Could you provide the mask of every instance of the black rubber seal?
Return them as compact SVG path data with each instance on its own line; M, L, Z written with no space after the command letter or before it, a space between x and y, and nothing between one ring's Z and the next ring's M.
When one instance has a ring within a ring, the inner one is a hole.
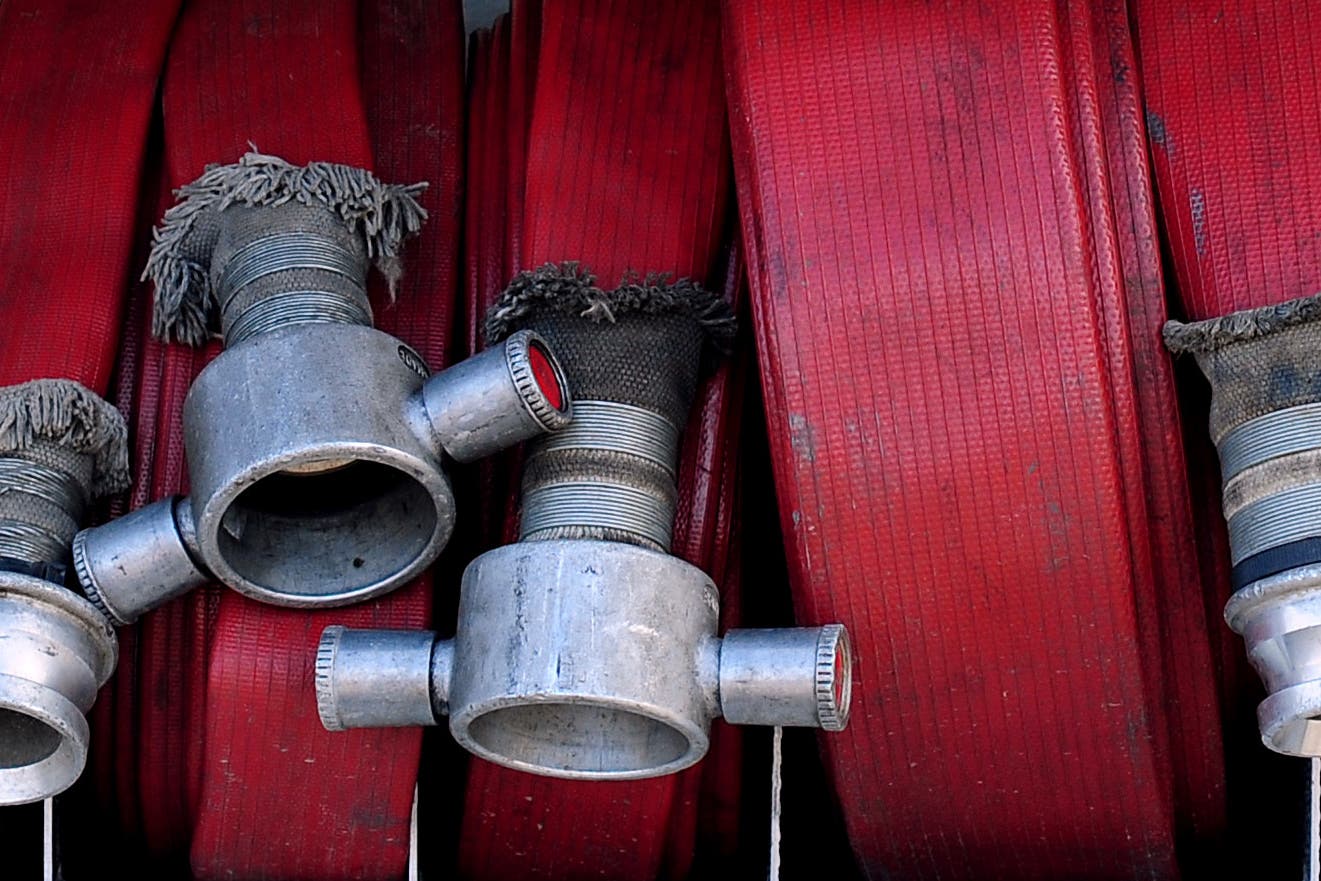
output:
M1310 537L1264 550L1243 560L1232 568L1230 577L1232 590L1236 591L1256 581L1302 566L1321 563L1321 537Z
M7 571L32 576L62 586L67 586L68 572L68 567L65 563L43 562L32 562L15 558L0 556L0 571Z

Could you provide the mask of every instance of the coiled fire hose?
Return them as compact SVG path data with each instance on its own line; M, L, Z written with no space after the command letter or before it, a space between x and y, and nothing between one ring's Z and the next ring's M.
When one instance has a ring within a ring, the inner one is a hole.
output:
M1163 308L1131 41L1122 4L1023 2L886 7L725 3L724 32L736 174L781 514L801 621L843 620L856 635L860 700L848 732L821 740L856 857L867 875L909 878L1177 877L1176 856L1224 854L1225 818L1220 722L1208 627L1198 581L1170 370L1158 340Z
M1224 639L1223 662L1229 735L1240 754L1230 777L1232 804L1244 806L1235 824L1261 846L1253 851L1276 862L1279 874L1297 871L1296 840L1289 835L1300 806L1278 795L1308 776L1304 765L1271 760L1255 741L1286 755L1321 756L1317 717L1321 712L1321 619L1318 614L1321 533L1315 503L1321 484L1315 466L1321 442L1315 415L1321 403L1316 296L1321 287L1321 216L1315 203L1321 187L1314 146L1321 131L1314 72L1321 49L1321 21L1307 5L1261 0L1212 9L1157 2L1133 4L1153 163L1182 321L1170 323L1165 338L1171 349L1197 364L1210 386L1210 406L1190 364L1186 414L1193 450L1215 444L1198 459L1190 480L1208 485L1202 507L1211 564L1206 567L1208 602L1244 640ZM1243 648L1266 694L1243 664Z
M0 805L32 801L60 793L80 776L89 752L89 731L85 715L114 666L117 650L115 636L91 605L66 587L70 542L98 498L124 490L129 480L127 434L123 417L101 397L107 392L123 311L134 227L133 211L142 173L154 90L176 8L170 3L128 3L116 9L17 3L0 6L0 230L0 263L6 275L0 298L0 598Z
M406 872L410 813L421 739L413 732L369 732L329 739L316 722L310 677L316 637L327 622L313 613L276 610L227 595L182 600L148 616L139 630L137 682L115 709L114 727L139 732L137 764L142 771L117 798L139 808L147 842L157 862L186 859L194 877L400 878ZM453 312L462 64L460 11L455 4L239 3L190 3L175 35L163 96L167 161L175 187L196 179L208 163L237 158L252 142L296 165L315 160L375 169L380 179L427 180L433 186L419 198L432 217L426 236L408 252L394 305L384 290L371 290L371 312L427 363L438 364L446 356ZM198 358L183 348L148 342L136 355L135 398L141 402L153 492L137 497L146 501L182 489L179 413L189 382L218 353L214 345ZM430 579L420 579L388 598L341 611L334 619L366 626L421 626L430 612ZM133 823L135 811L121 811L124 823ZM201 639L206 649L180 649Z

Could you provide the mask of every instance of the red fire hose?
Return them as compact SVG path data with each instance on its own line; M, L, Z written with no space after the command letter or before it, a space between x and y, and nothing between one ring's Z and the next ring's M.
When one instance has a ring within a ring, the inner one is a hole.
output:
M868 876L905 878L1198 878L1233 864L1228 829L1260 843L1279 831L1281 763L1261 750L1252 711L1261 691L1220 615L1230 592L1230 561L1200 385L1185 388L1186 429L1160 332L1167 315L1160 244L1167 244L1179 317L1197 321L1310 296L1321 290L1316 52L1321 16L1277 0L1211 5L1090 0L889 5L617 0L524 0L472 45L465 112L461 4L401 0L200 0L54 5L11 0L0 5L0 259L0 387L43 376L75 380L110 397L130 419L134 473L130 508L188 489L179 412L191 381L218 352L152 340L149 287L137 283L149 224L208 163L232 163L251 144L296 163L322 159L370 168L387 181L427 180L428 225L407 251L397 301L372 291L378 326L411 344L435 369L476 347L484 313L516 271L576 260L610 286L632 271L690 277L749 301L798 623L845 622L857 646L856 703L849 729L820 742L857 862ZM324 625L423 628L432 618L431 576L374 603L316 613L262 607L230 591L199 590L122 631L119 671L93 708L90 769L66 816L117 843L141 844L141 868L206 879L353 881L404 877L422 738L415 728L326 733L316 716L311 663ZM718 722L706 762L677 776L624 783L569 783L469 762L455 862L463 878L685 878L699 849L728 854L738 837L741 741ZM704 383L684 438L674 550L720 583L727 617L738 612L737 486L743 371L737 357ZM458 474L460 557L512 539L519 469L505 460ZM726 243L731 139L742 248ZM454 603L453 553L433 581L440 610ZM457 299L461 219L466 292ZM94 847L68 864L98 869Z
M1131 42L1122 4L1029 2L873 8L727 3L724 18L735 162L781 511L799 614L807 623L841 619L857 637L858 703L848 731L822 741L856 854L867 873L906 878L1175 877L1177 854L1214 849L1224 830L1220 721L1208 628L1221 626L1200 596L1170 371L1158 339L1164 311Z
M474 329L515 270L568 260L579 261L609 288L628 272L659 272L718 282L724 269L719 259L728 184L728 158L719 63L718 16L708 4L578 1L518 4L490 36L478 35L473 62L469 159L470 191L483 197L469 203L468 261L470 317ZM693 856L702 775L719 774L737 798L737 748L725 730L716 735L716 750L700 767L673 777L623 783L585 783L534 777L475 761L471 764L459 848L460 871L465 877L498 879L536 875L561 879L685 877ZM732 420L742 389L727 369L706 383L686 432L674 552L711 573L726 588L736 580L726 572L737 429ZM504 518L503 494L493 493L482 500L498 512L486 522L499 525Z
M1132 4L1151 154L1163 230L1176 286L1176 314L1186 321L1198 321L1314 296L1321 288L1321 176L1313 147L1321 131L1316 68L1321 54L1321 17L1309 5L1263 0L1204 7L1146 0ZM1299 802L1278 794L1301 790L1308 773L1304 763L1281 758L1263 749L1254 707L1263 695L1257 675L1247 665L1243 641L1224 627L1216 627L1226 715L1225 736L1230 744L1229 788L1233 822L1241 837L1260 842L1259 853L1277 862L1253 869L1264 874L1296 872L1298 841L1293 835ZM1220 464L1207 432L1206 386L1190 363L1185 389L1191 487L1198 496L1198 527L1203 540L1202 570L1209 615L1219 616L1231 593L1231 559L1221 507Z
M0 387L46 377L73 380L104 397L109 389L133 272L131 258L140 225L135 210L149 160L148 134L158 82L179 3L147 1L113 5L19 2L0 3L0 230L0 265L5 269L5 283L0 290ZM99 725L91 738L90 764L111 753L115 740ZM95 707L100 714L109 702L103 698Z
M119 815L127 825L140 815L146 845L166 864L187 854L195 878L402 878L408 857L409 819L421 741L417 731L359 731L343 737L325 732L317 719L311 679L315 642L328 622L416 628L428 623L430 584L425 579L381 601L331 613L310 614L260 606L228 592L193 596L149 616L136 633L136 662L121 666L113 707L99 720L114 731L119 768L101 766L101 777L117 784ZM431 181L423 202L432 215L426 237L410 249L397 304L375 297L380 324L414 346L433 367L443 366L453 321L462 76L461 14L457 4L233 3L190 2L174 36L163 91L165 158L172 187L194 179L208 162L232 162L252 143L295 162L322 160L374 167L384 178ZM188 384L212 355L146 339L146 324L138 322L123 365L136 431L137 477L135 505L181 490L184 478L178 411Z
M74 380L102 395L106 394L118 344L135 230L134 212L146 158L147 131L156 85L178 4L156 0L111 8L8 2L0 10L0 181L0 261L8 279L0 292L0 386L55 376Z

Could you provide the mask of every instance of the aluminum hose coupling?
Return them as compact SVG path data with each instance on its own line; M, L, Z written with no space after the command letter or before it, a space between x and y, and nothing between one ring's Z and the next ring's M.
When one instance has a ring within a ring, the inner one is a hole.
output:
M1228 527L1234 592L1224 611L1230 627L1244 638L1249 659L1269 692L1258 708L1259 725L1265 746L1291 756L1321 756L1321 357L1321 298L1311 297L1189 324L1169 322L1164 330L1166 343L1174 353L1192 353L1211 384L1210 432L1221 460L1223 509Z
M464 572L454 640L440 640L430 633L326 629L316 661L317 708L327 729L438 723L447 714L454 739L478 756L512 768L550 776L586 779L627 779L669 774L698 762L707 750L710 721L718 715L733 723L844 728L851 700L851 654L842 625L778 630L734 630L718 638L719 601L716 586L702 570L669 554L681 433L695 392L701 361L730 340L734 321L725 302L692 285L648 279L603 292L573 266L551 267L518 276L488 318L488 336L499 340L520 326L544 334L562 355L575 400L575 420L568 430L532 443L523 468L521 541L480 555Z
M434 376L417 352L373 326L366 279L372 263L390 280L397 278L402 241L418 231L426 214L414 199L422 187L385 185L363 169L319 163L298 168L274 157L248 153L236 165L213 167L184 189L157 229L146 273L156 282L155 335L197 344L218 332L226 349L200 373L187 394L182 417L191 495L157 502L119 521L80 533L73 549L83 590L117 623L124 623L205 581L216 579L257 600L293 608L343 605L383 594L414 578L437 557L453 530L454 503L444 461L470 462L569 423L571 409L566 381L548 344L533 332L518 335Z
M127 430L118 411L80 384L69 380L43 379L0 389L0 804L9 805L41 800L64 791L80 776L88 757L89 729L85 715L117 664L118 648L113 629L92 604L65 586L70 544L91 503L98 497L122 491L128 486Z

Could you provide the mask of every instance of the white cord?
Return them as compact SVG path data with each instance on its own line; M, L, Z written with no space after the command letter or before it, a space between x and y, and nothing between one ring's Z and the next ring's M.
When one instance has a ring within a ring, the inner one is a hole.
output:
M1321 881L1321 759L1313 758L1310 762L1310 779L1308 796L1309 808L1309 835L1307 881Z
M418 787L415 785L410 821L410 832L408 874L409 881L419 881L419 853L418 830Z
M773 733L773 753L771 783L771 812L769 868L768 877L769 881L780 881L780 847L781 831L780 827L782 798L782 727L776 726Z
M47 881L55 881L54 846L54 823L53 798L46 798L43 803L43 878Z

